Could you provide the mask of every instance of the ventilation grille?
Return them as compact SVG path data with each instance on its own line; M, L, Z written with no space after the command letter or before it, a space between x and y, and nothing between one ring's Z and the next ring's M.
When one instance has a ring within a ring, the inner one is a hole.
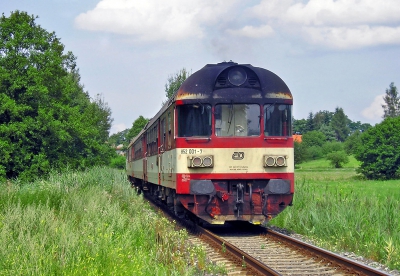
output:
M217 79L217 83L221 86L225 86L227 81L226 77L222 76L221 76Z
M248 77L248 82L251 86L255 86L257 83L258 82L256 78L252 77L250 77L249 79Z

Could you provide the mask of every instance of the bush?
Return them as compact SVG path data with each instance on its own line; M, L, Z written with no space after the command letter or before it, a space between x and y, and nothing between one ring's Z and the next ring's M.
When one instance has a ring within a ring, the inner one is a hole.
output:
M358 172L362 173L367 179L400 179L400 117L396 117L394 118L386 118L382 123L378 124L361 134L360 143L355 153L355 158L361 162Z
M119 155L111 159L110 166L110 167L120 169L125 169L126 163L126 158L123 156Z
M329 153L326 158L330 161L331 165L335 167L336 168L342 168L344 163L345 164L349 162L349 160L348 155L343 151L334 151L336 152Z
M323 132L317 131L310 131L302 135L302 143L307 147L317 146L320 147L326 142L326 137Z
M348 137L344 143L344 150L345 150L347 154L353 154L357 151L357 147L360 145L361 139L360 141L361 133L360 131L355 131Z
M314 160L319 159L323 157L323 152L321 147L317 146L312 146L308 148L307 147L306 152L307 160Z
M332 152L341 151L343 151L343 143L335 141L331 142L326 142L322 147L322 151L324 155L326 155Z
M294 162L295 166L305 161L306 161L306 150L304 146L301 142L296 142L295 140L294 145Z

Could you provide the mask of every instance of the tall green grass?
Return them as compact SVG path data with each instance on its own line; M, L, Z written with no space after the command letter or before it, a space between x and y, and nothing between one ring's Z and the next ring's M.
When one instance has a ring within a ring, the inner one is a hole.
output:
M113 169L97 167L84 172L68 172L63 174L51 173L48 179L29 183L9 182L0 184L0 275L193 275L210 271L224 271L223 268L215 267L206 263L205 254L201 248L190 246L187 242L187 233L183 231L174 231L174 225L154 212L130 187L123 172Z
M314 162L314 167L307 164L301 169L296 170L295 174L296 182L293 206L288 208L281 214L270 222L271 224L289 229L312 238L320 245L338 251L350 251L385 264L394 269L400 269L400 181L367 181L356 175L354 168L335 169L324 166L325 162Z

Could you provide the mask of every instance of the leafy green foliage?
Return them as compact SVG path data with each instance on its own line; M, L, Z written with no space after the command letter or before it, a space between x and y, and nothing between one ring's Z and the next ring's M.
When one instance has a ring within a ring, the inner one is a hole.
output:
M326 142L326 138L324 134L322 132L314 130L306 133L302 135L302 144L303 142L306 147L316 146L320 147Z
M306 149L303 143L295 141L294 142L294 162L295 166L305 161L306 159Z
M26 12L14 11L9 17L1 16L0 21L0 94L0 134L2 138L0 146L0 153L3 157L0 161L0 178L14 178L31 179L47 173L51 167L62 168L68 166L72 168L81 168L92 165L108 163L112 151L105 143L112 120L110 110L105 102L99 96L92 101L79 82L81 77L75 63L76 57L70 52L64 53L64 46L54 33L50 33L36 24L34 16L29 16Z
M109 137L108 142L111 146L117 146L121 144L125 145L126 147L129 143L129 139L128 141L127 136L128 135L130 128L126 129L117 133L113 134Z
M324 155L328 154L332 152L341 151L343 151L344 148L343 143L335 141L330 141L332 142L326 142L322 147L322 151Z
M323 125L329 126L327 125L329 125L334 113L326 110L322 111L318 111L317 113L315 113L313 118L312 118L315 129L316 130L320 129Z
M338 107L334 112L326 111L328 110L319 111L314 114L311 111L306 119L301 119L297 120L293 118L293 132L299 134L304 134L310 131L317 130L325 134L326 140L331 141L337 140L339 141L343 141L347 139L349 133L351 133L355 131L359 131L363 132L372 126L367 123L361 123L360 121L354 122L349 119L344 113L343 109Z
M382 122L369 129L361 135L359 145L355 153L356 159L362 162L358 171L364 175L368 179L400 179L400 117L388 117Z
M110 166L111 168L124 169L125 169L126 164L126 160L125 156L119 155L117 155L111 159Z
M386 93L384 97L385 104L381 106L384 108L384 113L383 118L391 117L395 117L400 115L400 98L398 94L397 88L394 84L393 82L389 85L389 89L386 89Z
M322 124L319 129L318 131L322 132L325 136L327 141L336 141L336 136L335 132L331 126L326 124Z
M319 159L323 157L322 147L321 146L317 146L313 145L315 146L311 146L307 148L306 149L306 159L309 160L314 160Z
M345 150L347 154L355 154L356 150L357 152L357 147L359 146L361 142L360 138L362 133L359 131L355 131L348 137L344 143L344 150Z
M149 119L144 118L142 115L133 122L132 127L129 131L127 135L127 140L129 141L138 135L140 132L145 126L149 120Z
M298 134L302 134L306 132L306 128L307 120L305 119L301 119L297 120L293 118L293 133Z
M330 161L331 165L336 168L342 168L344 163L345 164L349 162L349 160L348 155L343 151L337 151L329 153L326 157L326 159Z
M183 82L190 76L190 72L185 68L183 68L173 75L169 76L166 84L165 85L165 95L167 98L167 100L171 98L176 91L178 91ZM165 103L164 101L163 105Z
M348 124L350 121L345 114L342 108L337 107L333 116L330 124L333 130L335 131L337 140L342 142L346 140L349 134L350 130L348 126Z

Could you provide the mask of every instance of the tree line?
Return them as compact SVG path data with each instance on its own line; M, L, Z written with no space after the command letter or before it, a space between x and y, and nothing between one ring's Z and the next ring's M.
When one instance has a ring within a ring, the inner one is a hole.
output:
M341 108L336 108L335 112L320 111L315 114L310 113L307 119L298 120L294 120L294 130L298 133L303 133L301 143L297 142L294 143L295 157L295 164L298 165L305 161L322 158L328 159L334 167L339 168L348 162L348 156L353 155L361 164L357 171L368 179L400 179L400 133L398 130L400 127L400 98L398 94L397 87L392 82L383 97L385 104L382 105L384 113L382 122L373 126L358 121L354 122L348 119Z
M7 178L16 178L30 180L37 177L46 175L51 169L81 169L88 166L108 164L114 152L106 143L108 138L112 121L110 109L100 94L91 99L80 82L79 70L76 65L76 58L72 52L65 52L64 46L54 32L48 32L35 22L37 17L17 10L7 17L3 13L0 19L0 113L0 180Z

